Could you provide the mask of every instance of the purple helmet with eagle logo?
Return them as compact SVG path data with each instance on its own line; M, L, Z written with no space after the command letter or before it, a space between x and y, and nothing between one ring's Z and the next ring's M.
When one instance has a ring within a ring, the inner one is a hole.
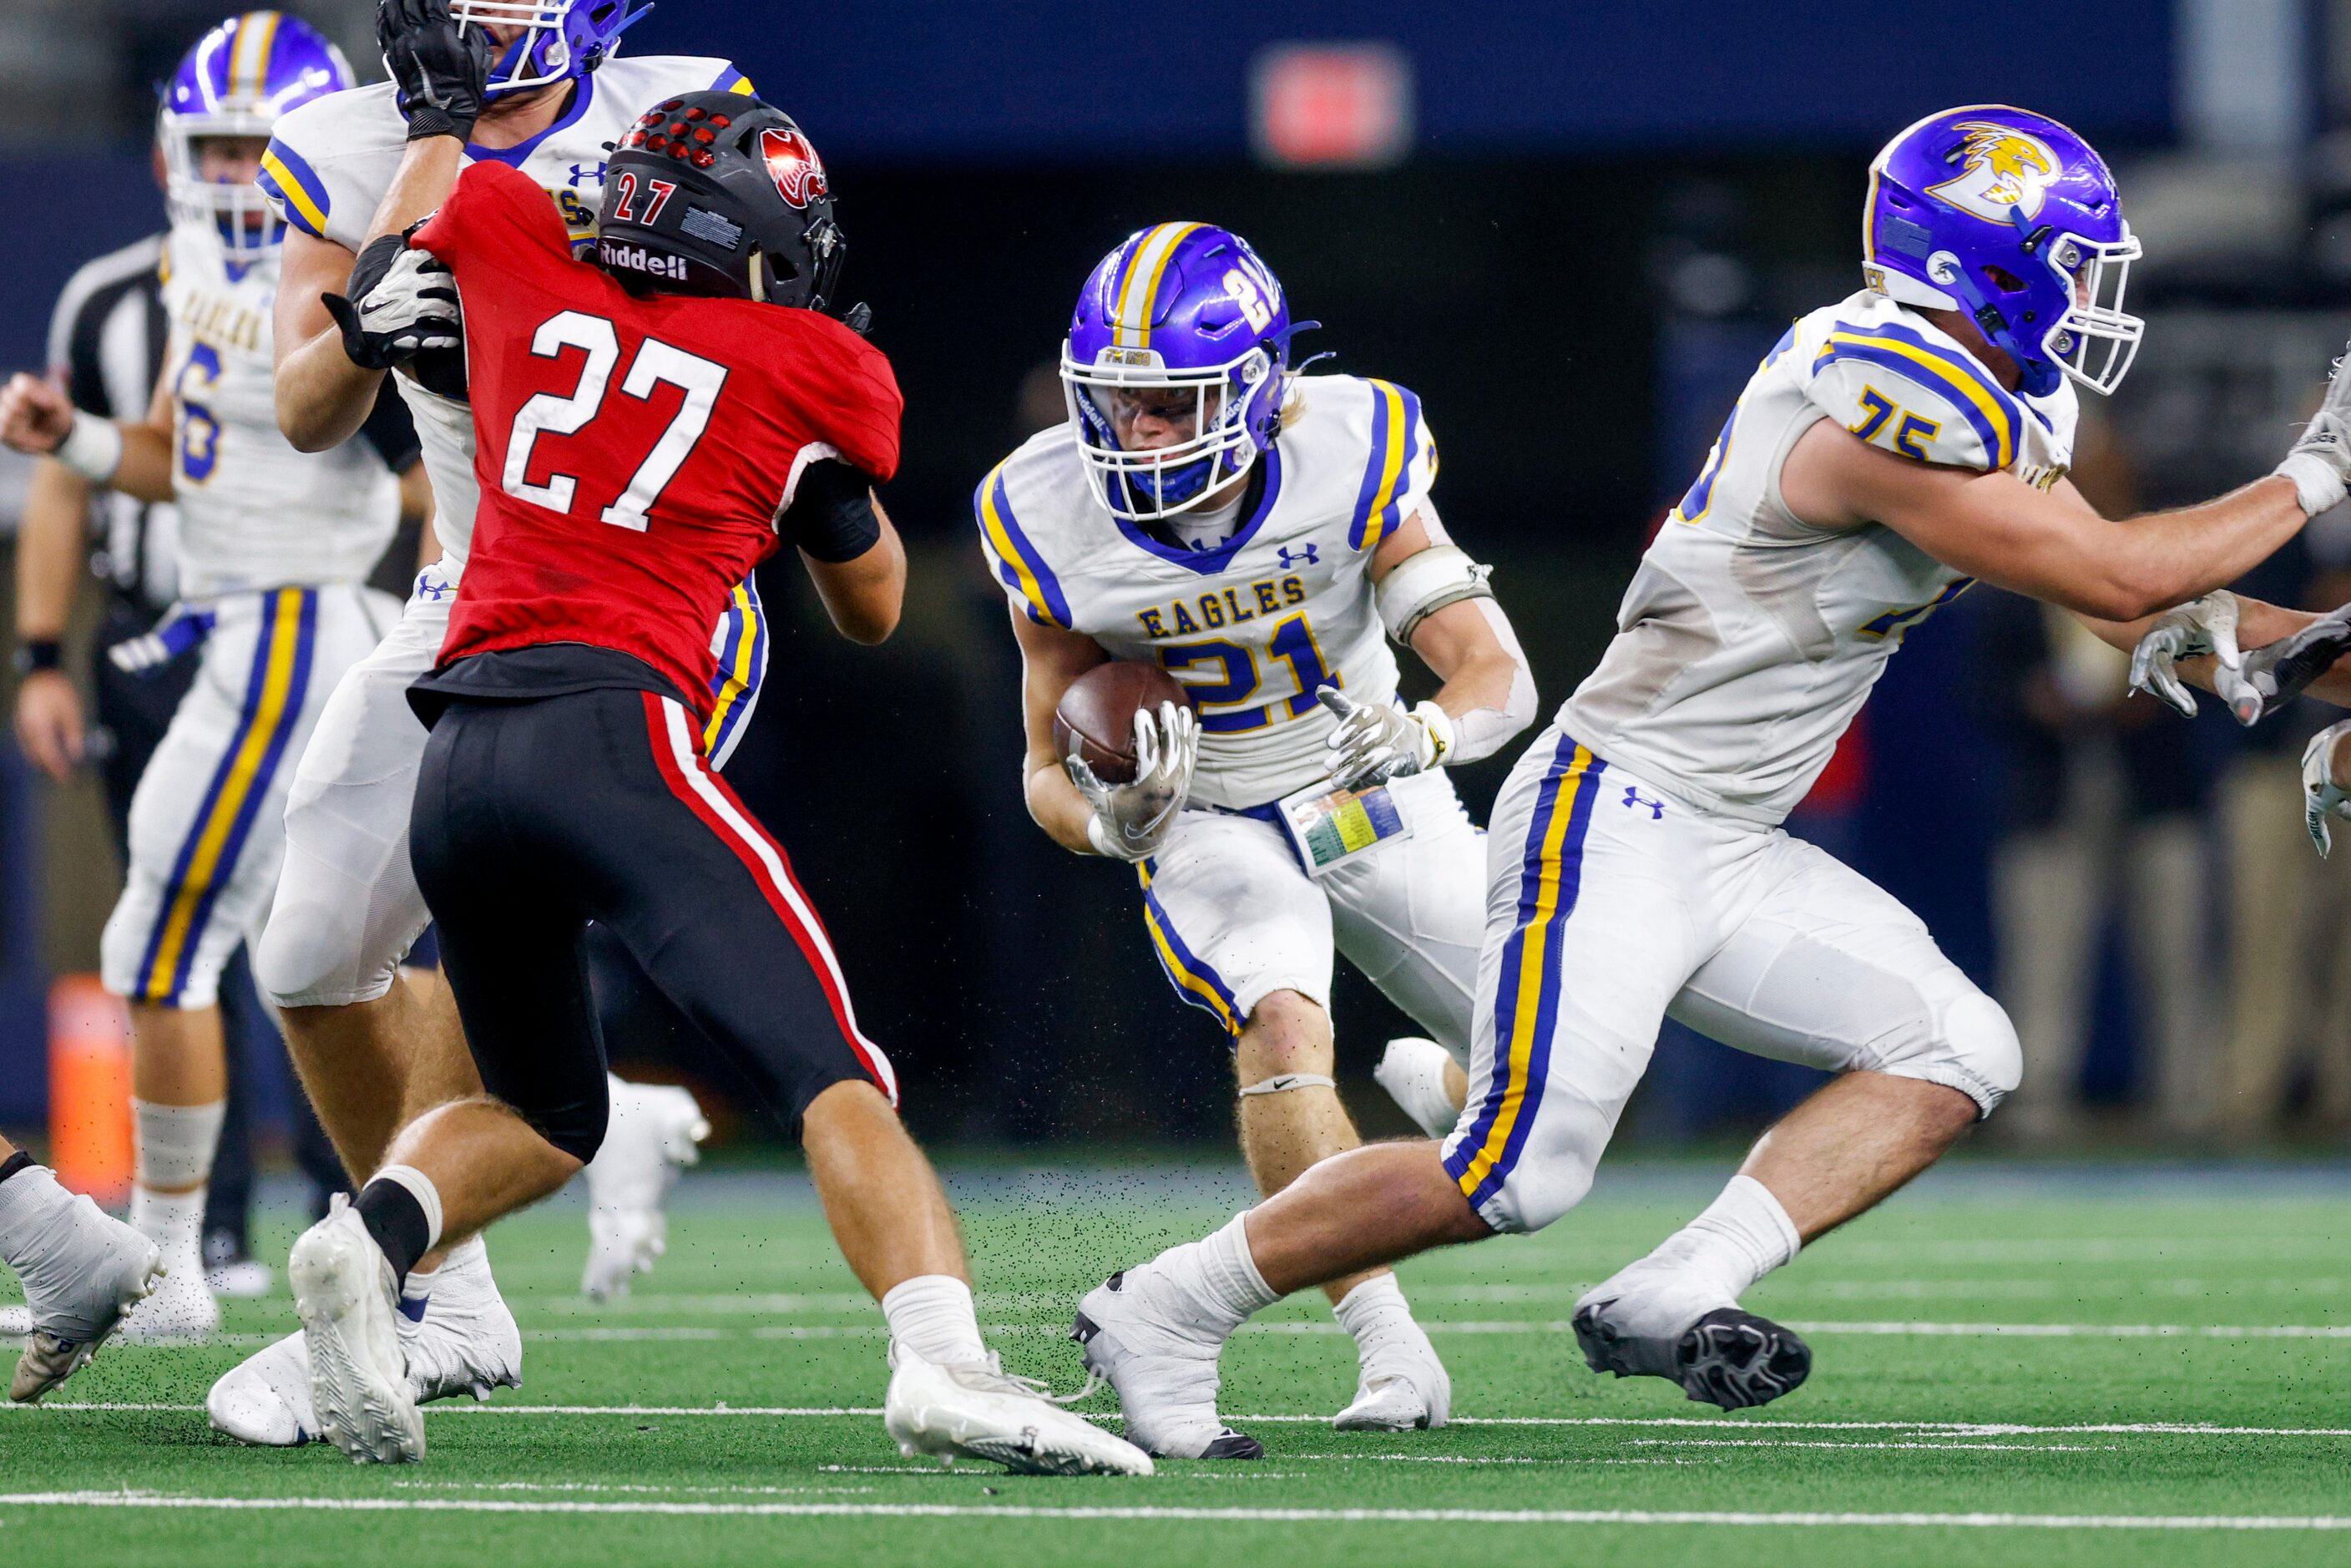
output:
M1290 336L1312 323L1292 324L1282 286L1243 238L1224 228L1196 223L1161 223L1131 235L1095 267L1079 298L1060 366L1075 442L1113 515L1131 521L1148 522L1181 514L1249 469L1276 437L1290 373L1287 357ZM1169 401L1189 400L1195 419L1190 437L1158 448L1126 447L1118 434L1117 402L1152 394Z
M632 9L625 0L451 0L449 16L458 25L519 29L493 61L486 82L486 101L494 101L506 95L586 77L618 50L621 34L653 8L649 3Z
M216 235L231 265L248 266L275 254L283 242L284 225L259 186L248 180L229 183L205 179L199 142L216 138L266 140L277 118L294 108L354 85L350 68L337 47L300 18L265 9L232 16L209 30L185 57L162 89L157 136L165 159L167 200L175 225L204 229Z
M2019 361L2026 392L2044 396L2066 376L2104 394L2120 384L2136 353L2145 322L2121 309L2129 266L2142 252L2123 216L2114 176L2089 143L2057 120L2011 107L1986 104L1945 110L1921 120L1893 139L1874 161L1863 235L1868 284L1905 305L1963 310L1991 342Z

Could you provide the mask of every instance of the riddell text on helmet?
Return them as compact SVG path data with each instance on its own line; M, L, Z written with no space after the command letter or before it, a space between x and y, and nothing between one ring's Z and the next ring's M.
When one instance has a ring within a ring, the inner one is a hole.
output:
M643 246L600 240L599 251L601 263L608 268L623 268L684 282L687 277L684 258L649 251Z

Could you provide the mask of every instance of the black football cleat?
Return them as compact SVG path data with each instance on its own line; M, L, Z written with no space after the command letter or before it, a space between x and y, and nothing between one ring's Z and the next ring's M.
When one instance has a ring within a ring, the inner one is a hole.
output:
M1590 1369L1617 1375L1657 1375L1678 1383L1689 1399L1732 1410L1762 1405L1793 1391L1805 1381L1811 1367L1811 1351L1800 1336L1780 1324L1733 1306L1708 1312L1671 1342L1622 1336L1604 1315L1614 1301L1587 1303L1574 1312L1573 1326Z

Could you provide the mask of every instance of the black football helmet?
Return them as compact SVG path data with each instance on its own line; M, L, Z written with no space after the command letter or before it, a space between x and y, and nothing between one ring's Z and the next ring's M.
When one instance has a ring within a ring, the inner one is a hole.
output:
M779 109L742 94L711 89L672 98L643 115L618 144L609 161L601 204L596 260L632 290L744 298L819 310L834 309L835 287L846 250L845 237L833 219L829 185L821 162L799 127Z

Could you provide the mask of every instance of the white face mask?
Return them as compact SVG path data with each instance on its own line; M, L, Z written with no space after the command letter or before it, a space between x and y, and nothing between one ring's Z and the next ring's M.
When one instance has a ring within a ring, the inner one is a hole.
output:
M1181 371L1159 365L1079 364L1065 343L1060 369L1073 435L1084 462L1102 479L1097 490L1113 515L1135 523L1163 520L1191 511L1253 466L1259 454L1243 420L1250 394L1274 370L1272 357L1259 347L1225 364ZM1114 427L1113 394L1147 391L1192 401L1195 412L1191 437L1159 448L1126 450L1107 434Z

